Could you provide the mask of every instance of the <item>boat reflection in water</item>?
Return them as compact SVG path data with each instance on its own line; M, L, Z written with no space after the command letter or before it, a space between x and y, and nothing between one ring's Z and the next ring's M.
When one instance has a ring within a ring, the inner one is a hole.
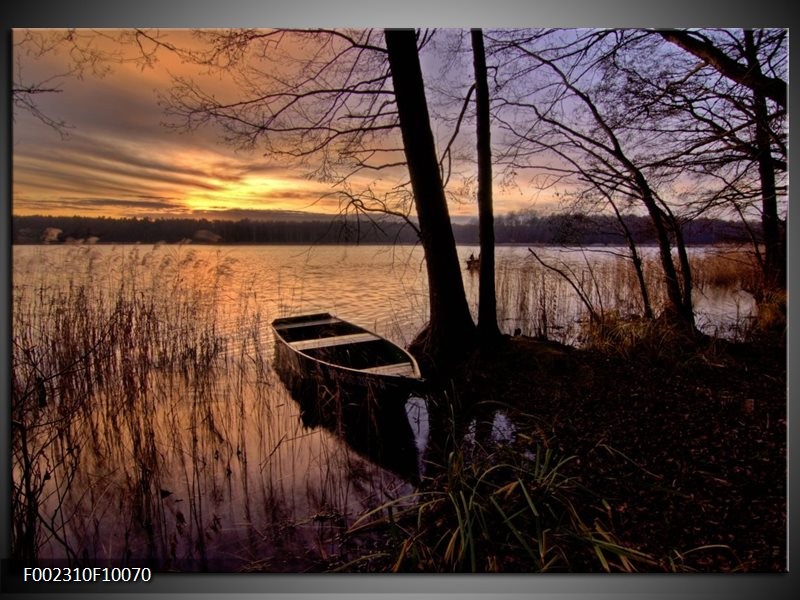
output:
M300 406L303 424L310 427L322 426L340 436L355 450L381 466L413 482L419 481L419 455L413 431L404 407L410 396L421 391L423 382L416 361L409 353L387 340L363 328L326 313L318 313L277 319L272 324L275 337L275 368L281 379Z

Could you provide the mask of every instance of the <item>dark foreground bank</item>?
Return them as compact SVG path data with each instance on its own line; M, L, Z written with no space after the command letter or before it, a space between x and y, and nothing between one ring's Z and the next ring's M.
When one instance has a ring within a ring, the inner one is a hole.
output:
M785 336L741 344L708 341L670 351L670 344L630 346L624 351L578 350L525 337L508 338L492 351L475 355L456 379L452 394L457 408L438 416L442 427L432 426L432 439L441 451L429 456L429 480L423 482L413 508L396 510L362 523L385 534L359 566L367 570L432 571L623 571L780 572L786 570L786 416L787 412Z

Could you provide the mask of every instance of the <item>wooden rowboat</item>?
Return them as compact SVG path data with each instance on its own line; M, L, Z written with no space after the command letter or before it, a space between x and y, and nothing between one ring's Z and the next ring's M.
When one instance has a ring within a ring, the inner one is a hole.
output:
M422 378L416 361L409 353L391 342L363 328L326 313L318 313L276 319L272 323L275 341L274 360L276 371L300 407L300 414L303 424L308 427L321 426L340 436L355 450L376 463L412 481L419 479L418 449L404 405L413 392L422 393Z
M316 313L276 319L272 322L275 340L275 364L278 374L293 394L316 396L319 400L344 395L351 399L366 394L380 405L403 404L414 390L421 386L422 380L417 362L408 352L386 339L368 330L327 313Z

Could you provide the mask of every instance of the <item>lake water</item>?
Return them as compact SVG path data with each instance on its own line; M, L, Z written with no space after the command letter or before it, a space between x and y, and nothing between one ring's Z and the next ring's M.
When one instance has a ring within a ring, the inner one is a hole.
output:
M422 250L416 247L330 246L312 248L284 246L22 246L14 248L12 277L14 358L13 418L19 423L26 446L15 446L16 506L37 502L45 525L34 540L13 542L34 546L38 556L83 563L101 560L146 561L163 569L297 571L317 568L332 556L353 558L370 553L371 537L349 538L342 533L362 515L389 500L413 493L408 475L369 459L363 448L354 451L333 428L309 426L271 368L271 319L293 313L326 311L362 325L406 346L427 320L427 286ZM551 272L537 267L525 247L501 247L497 249L498 313L501 329L572 342L581 339L582 308L570 286ZM632 280L609 249L591 251L540 249L542 257L569 270L597 306L625 314L637 312L637 295ZM698 324L713 332L727 331L753 311L752 297L739 290L705 289L695 293ZM427 425L424 401L414 398L405 407L419 465L426 453ZM464 271L464 283L473 311L477 309L478 277ZM511 428L498 415L497 427L507 435ZM462 262L478 248L460 247ZM28 488L24 486L23 464L30 464Z

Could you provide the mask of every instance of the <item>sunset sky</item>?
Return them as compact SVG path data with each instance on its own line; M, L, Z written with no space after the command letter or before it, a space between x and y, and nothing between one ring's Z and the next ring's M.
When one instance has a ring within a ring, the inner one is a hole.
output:
M14 82L19 87L34 86L60 90L33 95L38 110L48 119L65 123L62 133L45 124L28 109L14 108L13 137L13 213L55 215L242 218L258 216L258 211L336 212L339 204L335 197L325 197L333 190L330 184L307 178L309 168L283 162L259 149L239 150L221 141L219 131L211 126L186 133L165 127L166 116L157 98L169 89L174 76L190 77L223 94L232 93L233 85L223 77L205 75L198 66L188 64L166 50L158 51L156 64L144 67L141 62L125 60L136 54L134 47L123 48L103 36L118 33L81 31L81 43L101 52L103 59L97 65L100 75L87 68L82 74L56 78L72 66L64 44L42 56L32 51L34 44L14 44ZM495 192L496 212L501 213L531 206L534 192L517 189ZM178 46L194 43L188 31L166 31L163 39ZM477 214L473 202L452 203L452 216L466 218ZM353 178L350 185L381 188L380 173ZM433 124L440 137L450 134L446 127ZM19 42L24 32L15 31L15 42ZM112 52L117 60L107 60Z

